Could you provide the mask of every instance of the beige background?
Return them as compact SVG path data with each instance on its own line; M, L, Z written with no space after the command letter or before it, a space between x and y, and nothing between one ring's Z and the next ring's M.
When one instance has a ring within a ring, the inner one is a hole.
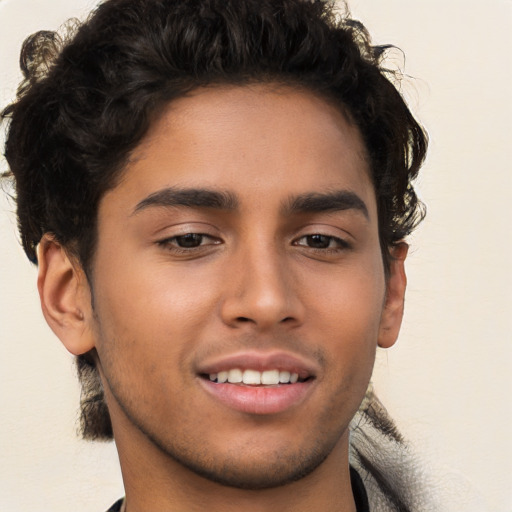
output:
M407 57L405 72L415 77L402 85L412 107L429 131L432 147L418 187L429 208L428 218L411 241L406 319L399 342L393 349L379 354L375 374L375 387L420 454L446 500L444 511L512 511L511 371L512 367L512 239L510 235L512 184L512 107L511 96L512 2L508 0L437 0L352 0L352 14L366 24L377 43L391 42L403 49ZM114 445L79 442L75 435L78 388L71 359L43 322L35 287L36 270L28 263L16 241L13 208L2 193L0 209L0 510L8 512L35 511L104 511L123 491ZM84 16L95 0L0 0L0 105L5 105L12 97L19 78L17 68L19 47L25 36L38 29L53 29L70 16Z

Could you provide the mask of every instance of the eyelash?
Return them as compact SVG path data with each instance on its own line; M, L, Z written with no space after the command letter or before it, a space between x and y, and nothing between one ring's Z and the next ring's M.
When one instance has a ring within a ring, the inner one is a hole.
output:
M222 242L218 238L202 233L196 233L192 232L167 238L158 242L158 245L163 247L175 253L188 254L194 251L200 250L202 248L213 245L218 245ZM195 237L199 238L199 245L194 246L190 247L183 247L178 245L178 240L188 238ZM202 243L204 239L209 239L213 241L213 243L204 244Z
M327 235L320 233L311 233L313 234L304 235L294 241L294 245L307 248L311 250L317 251L324 254L327 253L338 253L350 249L351 245L345 240L331 235ZM312 239L316 237L323 239L328 243L328 247L313 247L298 243L304 239ZM337 246L331 247L332 242Z
M164 239L158 242L158 245L163 247L172 252L184 254L189 254L213 245L218 245L223 242L219 239L203 233L196 233L192 232ZM293 241L293 245L306 248L323 254L338 253L351 248L351 245L345 240L335 236L318 233L311 233L313 234L304 235ZM299 243L302 239L310 243L314 241L314 237L319 242L327 243L327 247L312 247L308 245ZM194 240L200 244L187 247L179 246L180 238L182 241L188 237L193 244ZM209 243L202 243L205 239L213 241ZM334 243L334 247L330 246Z

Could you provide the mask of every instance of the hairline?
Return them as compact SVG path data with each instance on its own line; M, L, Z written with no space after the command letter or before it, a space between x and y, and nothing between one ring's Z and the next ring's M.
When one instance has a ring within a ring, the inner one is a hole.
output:
M311 95L325 103L339 113L350 126L357 131L362 151L358 152L358 156L362 159L376 199L378 232L386 280L388 276L389 263L392 258L391 249L399 243L395 241L383 242L381 230L381 213L379 209L378 193L375 185L373 163L362 131L355 120L348 106L343 102L331 91L327 89L320 91L311 84L307 84L296 77L274 74L261 74L263 75L242 78L235 76L222 79L213 79L206 83L199 82L167 100L164 87L160 92L160 100L150 112L150 121L147 129L135 147L127 151L112 174L110 185L105 188L99 197L91 224L91 247L85 264L80 253L78 240L72 240L66 244L83 270L88 282L93 298L93 284L92 277L94 262L98 241L98 219L100 204L108 193L116 188L121 182L129 164L135 161L134 154L147 139L151 131L158 123L175 101L191 96L202 90L242 88L261 85L267 87L272 93L284 93L293 91Z

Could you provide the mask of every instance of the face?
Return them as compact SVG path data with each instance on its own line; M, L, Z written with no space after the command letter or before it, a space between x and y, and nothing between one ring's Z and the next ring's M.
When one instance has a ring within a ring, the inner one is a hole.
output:
M376 203L360 134L337 109L310 93L283 88L243 86L199 90L169 105L129 161L119 184L102 198L98 215L98 243L93 265L94 343L117 438L140 440L159 449L178 465L225 484L245 488L265 488L297 479L326 463L333 452L347 446L347 428L364 395L372 369L385 304L386 286L379 242Z

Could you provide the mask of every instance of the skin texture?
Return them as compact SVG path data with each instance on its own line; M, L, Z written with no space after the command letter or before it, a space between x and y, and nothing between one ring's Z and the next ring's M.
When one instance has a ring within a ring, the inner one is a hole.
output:
M359 133L335 107L308 92L256 85L202 89L169 105L132 156L117 186L103 197L98 214L98 243L92 271L93 297L80 266L50 237L44 237L39 249L41 298L46 320L73 354L95 351L110 410L124 478L129 512L148 510L270 510L355 510L348 471L348 425L361 401L371 376L377 344L387 348L396 341L403 310L405 245L395 250L389 278L385 279L378 234L376 201ZM205 390L200 373L210 363L234 354L268 355L280 352L297 358L311 370L306 393L281 412L266 414L244 412L224 404ZM169 193L154 194L170 188L216 191L231 199L222 207L168 205ZM303 195L340 193L359 198L338 209L307 211L290 207Z

